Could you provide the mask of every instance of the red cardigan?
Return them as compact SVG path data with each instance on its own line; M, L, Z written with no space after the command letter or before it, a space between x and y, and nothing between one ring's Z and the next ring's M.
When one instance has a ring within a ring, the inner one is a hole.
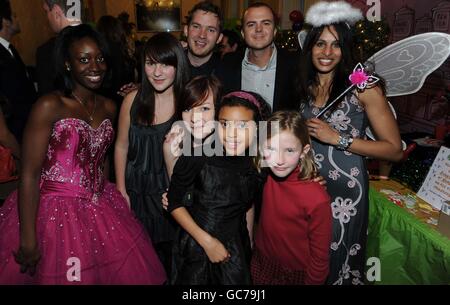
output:
M258 250L268 258L272 258L283 267L293 270L305 270L305 284L323 284L328 274L329 268L329 255L332 231L332 220L330 198L324 188L318 183L310 181L299 181L297 169L290 176L283 180L269 176L264 187L261 215L255 239L255 244Z

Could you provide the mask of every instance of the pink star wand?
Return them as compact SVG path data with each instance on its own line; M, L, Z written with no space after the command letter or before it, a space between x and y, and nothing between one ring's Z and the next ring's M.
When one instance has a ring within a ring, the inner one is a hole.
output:
M362 64L358 63L354 69L352 74L348 77L352 85L349 87L341 94L324 108L316 117L317 119L321 116L326 112L337 102L350 91L356 87L361 90L364 90L367 86L371 86L379 81L380 79L366 72L366 70Z

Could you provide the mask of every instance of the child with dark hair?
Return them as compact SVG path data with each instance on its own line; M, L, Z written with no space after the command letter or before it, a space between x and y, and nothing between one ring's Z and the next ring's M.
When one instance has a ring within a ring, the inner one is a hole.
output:
M172 174L174 166L182 152L182 145L183 139L191 140L192 145L203 145L203 143L211 141L215 126L214 122L215 112L221 97L221 85L219 80L213 76L197 76L187 83L180 100L180 112L177 117L183 121L178 121L172 126L171 130L167 135L163 145L164 158L169 178Z
M253 93L240 91L231 93L223 98L216 112L216 117L219 123L216 131L219 139L215 144L223 148L223 153L208 157L203 154L197 154L196 149L202 150L202 146L195 147L193 156L182 155L176 162L168 194L168 210L180 225L174 244L171 280L172 284L250 284L251 235L253 226L252 211L261 182L252 158L249 154L250 147L255 144L258 122L266 118L268 106Z

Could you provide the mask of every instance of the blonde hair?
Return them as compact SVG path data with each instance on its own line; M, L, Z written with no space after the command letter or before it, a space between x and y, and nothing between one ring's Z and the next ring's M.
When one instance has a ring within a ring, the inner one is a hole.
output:
M305 121L299 113L295 111L278 111L269 118L267 122L267 140L280 133L280 132L287 131L291 132L300 142L303 150L306 145L311 145L311 141ZM307 180L315 178L317 175L317 168L315 164L312 150L310 149L306 154L302 152L303 157L300 157L299 164L300 167L299 180ZM260 169L262 159L259 155L258 162L258 169ZM276 121L277 128L273 129L269 127Z

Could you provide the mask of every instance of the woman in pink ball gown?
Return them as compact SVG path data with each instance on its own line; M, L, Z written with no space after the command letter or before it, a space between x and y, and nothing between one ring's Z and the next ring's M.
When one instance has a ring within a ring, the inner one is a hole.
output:
M116 111L115 103L95 93L108 73L107 67L108 57L103 38L86 24L64 29L56 40L55 59L62 90L42 97L34 106L26 128L23 145L21 182L18 193L13 193L0 209L0 284L163 284L166 280L166 275L148 236L133 215L126 201L113 185L106 180L103 171L106 151L114 138L112 124Z

